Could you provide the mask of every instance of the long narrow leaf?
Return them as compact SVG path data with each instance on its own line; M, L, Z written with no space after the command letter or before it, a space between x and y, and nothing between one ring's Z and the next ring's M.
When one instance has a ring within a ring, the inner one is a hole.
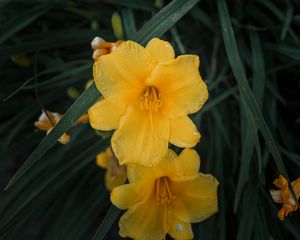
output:
M37 7L33 8L26 12L18 16L17 16L13 19L0 28L0 44L7 40L8 38L12 37L15 33L19 31L28 25L40 16L47 12L51 7L53 5L49 4L44 4L42 5L38 5Z
M240 94L244 97L245 101L251 112L260 130L268 148L274 159L277 167L281 174L286 177L289 181L289 188L295 200L296 196L294 190L291 185L289 176L284 165L279 151L267 125L265 121L253 94L248 83L244 69L241 62L235 39L229 15L227 6L224 0L218 0L217 3L221 26L222 34L224 42L226 52L234 75L237 81L239 86Z
M103 240L108 231L115 220L119 215L121 211L119 209L112 205L109 210L107 214L101 224L99 228L94 236L92 240Z
M148 42L151 38L156 37L160 37L171 27L184 15L196 4L200 1L198 0L188 0L184 1L180 0L174 0L165 7L160 11L152 18L147 22L145 24L131 39L143 45Z
M58 138L69 129L72 125L81 115L85 113L90 106L100 97L100 93L96 88L95 84L92 84L76 101L68 110L64 116L53 129L42 141L38 146L32 153L21 167L13 177L8 184L6 188L10 187L22 177L30 168L36 164L39 160L55 143Z

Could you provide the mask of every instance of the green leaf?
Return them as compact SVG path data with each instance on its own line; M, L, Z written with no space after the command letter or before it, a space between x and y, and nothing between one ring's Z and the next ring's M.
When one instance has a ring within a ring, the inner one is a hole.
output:
M29 10L21 14L10 20L10 21L0 28L0 44L1 44L8 39L13 36L13 35L27 26L39 17L47 12L52 6L52 4L43 4Z
M225 91L221 94L215 97L208 101L205 105L201 110L199 113L200 114L201 112L201 114L208 111L232 95L237 91L237 87L233 87Z
M281 34L281 40L284 40L289 29L292 21L293 15L293 7L289 0L287 0L287 9L285 19L284 18L284 23Z
M50 34L41 35L38 39L20 43L7 45L0 47L0 57L6 57L14 54L27 53L46 50L65 46L69 46L68 47L76 45L83 44L87 45L94 38L96 33L89 30L84 30L74 29L76 30L71 30L57 31ZM105 36L109 38L111 36L111 32L110 32L103 30L105 31L98 31L97 34Z
M260 130L268 148L275 161L275 163L279 171L283 176L287 178L288 182L289 188L294 198L298 205L299 205L293 188L288 174L282 160L280 153L278 149L275 141L265 121L253 94L248 83L244 69L242 64L240 58L231 24L230 17L228 11L227 6L224 0L218 0L217 3L221 26L222 34L224 42L226 52L234 75L238 83L241 96L244 98L246 104L249 108L250 112L255 120L257 125Z
M58 138L69 129L72 125L80 116L86 112L88 108L94 104L99 98L100 94L96 87L94 83L86 90L67 111L64 116L53 129L42 141L38 146L31 154L25 162L13 177L7 185L6 189L10 187L22 177L30 168L36 164L39 160L55 143Z
M133 0L135 1L129 0L121 0L123 1L117 0L102 0L102 2L104 2L115 5L119 5L133 8L150 11L154 11L155 9L154 4L150 3L149 1L141 0Z
M126 39L130 39L130 36L133 36L136 32L136 26L135 21L134 14L132 10L127 8L127 9L122 10L122 14L123 26L125 31Z
M157 14L144 24L144 26L134 35L133 35L131 39L143 45L147 43L151 39L154 37L160 37L167 31L184 15L196 4L200 1L198 0L188 0L184 1L180 0L174 0L157 13Z
M300 61L300 52L299 48L296 48L294 47L281 44L276 45L274 44L266 44L266 48L273 51L278 52L295 60Z
M170 29L170 33L171 33L174 40L177 45L177 46L179 50L180 54L185 54L186 52L185 48L182 42L179 34L177 30L176 26L174 26Z
M121 210L112 205L109 210L107 214L103 220L99 228L94 236L92 240L103 240L104 238L111 226L119 215L121 211Z
M200 8L196 6L191 10L191 15L197 20L198 20L205 26L213 32L215 32L215 27L213 22L211 18L205 11Z
M221 26L222 34L224 42L226 52L234 75L238 83L241 96L244 98L246 103L264 138L268 148L274 159L278 169L282 175L289 179L288 175L275 142L264 119L247 80L245 71L241 62L234 35L229 14L228 11L227 6L224 0L218 0L217 3ZM290 187L291 191L294 190Z

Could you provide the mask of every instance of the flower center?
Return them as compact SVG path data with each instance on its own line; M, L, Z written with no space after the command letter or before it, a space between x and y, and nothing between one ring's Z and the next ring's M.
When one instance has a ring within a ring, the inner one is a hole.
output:
M158 108L162 106L162 103L161 96L157 88L153 86L148 86L141 96L140 97L140 108L143 110L148 110L152 111L157 112Z
M170 180L166 177L161 177L155 181L155 187L157 203L160 205L170 204L172 200L173 200L176 198L176 194L173 193L171 188L170 185Z
M162 207L162 212L163 210L162 217L163 229L164 233L167 233L167 228L169 220L168 219L168 210L171 203L172 205L172 199L173 201L176 197L176 194L172 192L172 190L170 185L170 181L166 176L158 178L155 182L155 189L157 204Z

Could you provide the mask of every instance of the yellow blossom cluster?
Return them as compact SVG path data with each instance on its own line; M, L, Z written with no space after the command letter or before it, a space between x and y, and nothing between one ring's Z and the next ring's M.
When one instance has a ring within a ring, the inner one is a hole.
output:
M176 58L173 48L170 43L157 38L153 39L144 47L132 41L109 43L99 38L95 38L92 44L94 51L93 77L97 88L103 97L88 110L90 124L94 129L102 131L115 129L111 139L111 147L97 156L97 165L107 169L105 177L106 181L106 187L111 191L111 202L121 209L127 210L120 220L119 224L121 236L134 239L161 240L168 234L175 239L193 239L191 223L203 221L218 211L217 188L219 183L212 175L199 173L200 165L200 158L197 152L191 149L199 142L200 134L188 115L199 111L208 98L207 87L199 73L199 58L195 55L183 55ZM179 155L169 149L169 143L179 147L184 148ZM129 183L124 185L127 177Z

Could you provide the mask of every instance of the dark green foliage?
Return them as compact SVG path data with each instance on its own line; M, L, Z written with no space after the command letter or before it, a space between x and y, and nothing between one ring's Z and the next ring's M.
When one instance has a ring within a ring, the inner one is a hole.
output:
M198 54L201 59L201 73L208 86L210 95L209 100L201 111L191 116L202 134L202 139L196 148L202 159L201 170L215 175L219 181L219 212L207 221L193 225L196 239L273 239L277 240L300 239L300 215L298 210L282 222L277 219L277 212L281 206L274 203L269 194L274 179L281 174L292 180L300 176L300 97L299 70L300 64L299 15L300 6L297 1L245 0L221 0L215 1L181 0L165 1L165 8L157 9L154 1L132 0L36 1L0 1L0 8L0 95L1 101L0 150L0 188L0 239L6 240L25 239L43 239L47 240L62 239L116 239L118 230L116 222L121 211L111 206L103 181L104 172L95 165L95 156L109 145L109 139L102 139L87 124L70 129L71 141L66 145L56 144L56 139L70 127L100 96L94 84L84 91L85 83L92 78L92 66L90 42L94 36L100 36L106 40L115 41L111 24L111 16L116 10L120 13L126 38L134 40L144 45L153 37L161 37L171 42L178 54ZM51 111L65 113L64 117L49 135L36 131L33 124L41 112L41 105ZM24 53L31 65L23 68L11 60ZM66 92L70 86L83 93L75 102ZM8 189L3 191L9 182Z

